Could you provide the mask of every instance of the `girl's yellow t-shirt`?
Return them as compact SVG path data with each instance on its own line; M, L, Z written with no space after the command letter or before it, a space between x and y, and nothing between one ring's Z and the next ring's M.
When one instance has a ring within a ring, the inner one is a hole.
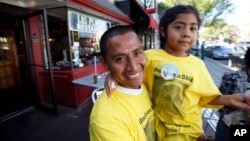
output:
M202 114L201 108L220 108L222 105L208 105L209 102L221 94L211 77L203 61L196 57L191 55L187 57L176 57L171 55L167 53L161 49L154 49L145 51L148 60L147 63L146 70L144 74L144 82L149 90L152 101L154 106L156 118L156 129L158 136L159 140L170 138L174 141L180 137L187 141L186 138L191 138L190 140L198 138L203 132L202 125ZM177 138L173 137L177 135Z

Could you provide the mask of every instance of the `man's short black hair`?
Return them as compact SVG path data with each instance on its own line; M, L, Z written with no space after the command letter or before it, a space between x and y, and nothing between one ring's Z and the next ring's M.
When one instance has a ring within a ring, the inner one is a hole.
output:
M105 31L100 40L100 46L101 54L103 58L104 59L105 59L107 50L107 41L108 39L118 35L122 35L129 32L133 32L138 36L137 32L129 25L116 25L118 26L114 26L110 28L106 31Z

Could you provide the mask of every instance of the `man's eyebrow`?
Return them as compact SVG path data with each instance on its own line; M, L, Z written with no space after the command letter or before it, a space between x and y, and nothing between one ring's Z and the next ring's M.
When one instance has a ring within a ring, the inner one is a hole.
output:
M139 49L143 49L143 45L142 45L138 47L137 50Z
M141 46L133 50L133 51L144 50L143 47L143 45L141 45Z
M120 56L125 56L125 54L121 53L116 53L118 54L113 54L111 57L111 59L113 59ZM143 46L142 44L141 46L133 50L133 52L140 50L144 51Z
M119 56L124 56L124 54L122 53L116 53L118 54L113 54L111 57L111 59L113 59Z

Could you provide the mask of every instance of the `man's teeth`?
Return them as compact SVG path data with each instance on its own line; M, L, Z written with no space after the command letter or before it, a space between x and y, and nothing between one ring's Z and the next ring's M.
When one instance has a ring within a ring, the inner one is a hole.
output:
M138 72L137 74L131 75L129 75L129 78L134 78L140 75L139 74Z

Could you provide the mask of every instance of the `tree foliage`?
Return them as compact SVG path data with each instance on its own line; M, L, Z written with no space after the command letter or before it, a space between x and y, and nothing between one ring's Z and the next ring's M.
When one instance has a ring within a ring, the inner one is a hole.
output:
M178 4L191 5L195 7L196 7L200 14L200 16L202 20L202 26L204 34L210 35L208 34L210 34L214 36L213 38L217 37L221 32L225 36L229 37L232 32L233 32L234 28L231 29L231 25L230 27L226 22L224 18L234 12L235 7L231 1L232 0L164 0L164 2L159 3L158 6L158 12L160 16L162 15L164 11L170 7L171 7Z
M168 8L178 4L191 5L195 7L196 7L200 14L200 16L203 22L204 27L205 26L209 25L218 20L219 20L225 16L232 13L233 12L235 7L231 1L232 0L166 0L163 2L159 3L158 8L158 13L162 14L162 10L163 11Z
M240 34L239 29L237 27L223 23L220 24L225 26L218 26L220 25L215 26L211 26L206 28L203 28L200 32L200 39L207 40L217 40L219 35L221 34L223 35L225 40L229 40L233 42L237 42L238 38Z

